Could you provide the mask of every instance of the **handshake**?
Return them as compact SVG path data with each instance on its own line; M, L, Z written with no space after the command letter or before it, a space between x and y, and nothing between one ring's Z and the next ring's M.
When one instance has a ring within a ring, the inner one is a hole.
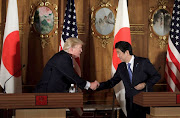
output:
M100 83L99 82L95 80L94 82L90 82L90 88L93 90L95 90L99 87Z

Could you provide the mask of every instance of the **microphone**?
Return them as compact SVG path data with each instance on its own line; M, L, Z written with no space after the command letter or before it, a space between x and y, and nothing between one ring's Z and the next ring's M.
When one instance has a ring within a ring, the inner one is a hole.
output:
M25 66L25 64L11 76L5 81L4 86L4 93L6 93L6 89L5 86L8 81L15 75L22 70Z

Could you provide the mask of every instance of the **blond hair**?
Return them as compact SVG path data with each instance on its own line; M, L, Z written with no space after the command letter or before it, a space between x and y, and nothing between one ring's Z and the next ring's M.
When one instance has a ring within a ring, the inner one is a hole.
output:
M81 39L71 37L67 39L66 38L66 42L64 44L63 50L67 52L69 52L67 51L71 48L74 48L75 46L80 44L81 45L85 44L80 40Z

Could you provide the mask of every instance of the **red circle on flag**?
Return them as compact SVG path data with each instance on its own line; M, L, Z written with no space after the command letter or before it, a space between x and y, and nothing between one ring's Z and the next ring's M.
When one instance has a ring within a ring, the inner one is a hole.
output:
M117 53L115 49L115 44L120 41L125 41L131 44L131 40L130 29L129 27L124 27L120 29L115 36L114 40L113 49L113 56L112 61L113 59L113 65L116 70L117 68L119 63L121 63L121 60L117 57Z
M21 74L21 70L20 72L21 67L20 54L20 44L19 31L14 31L12 32L8 35L7 36L5 39L3 46L2 56L2 60L5 67L11 75L16 76L14 77L19 77Z

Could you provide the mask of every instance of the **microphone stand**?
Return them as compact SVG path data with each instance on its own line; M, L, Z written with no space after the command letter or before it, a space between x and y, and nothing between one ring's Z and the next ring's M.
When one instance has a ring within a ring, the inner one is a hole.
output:
M20 71L23 70L21 69L25 67L25 64L17 71L5 81L4 86L4 90L3 88L4 92L5 93L6 93L6 89L5 86L8 81L15 75Z

